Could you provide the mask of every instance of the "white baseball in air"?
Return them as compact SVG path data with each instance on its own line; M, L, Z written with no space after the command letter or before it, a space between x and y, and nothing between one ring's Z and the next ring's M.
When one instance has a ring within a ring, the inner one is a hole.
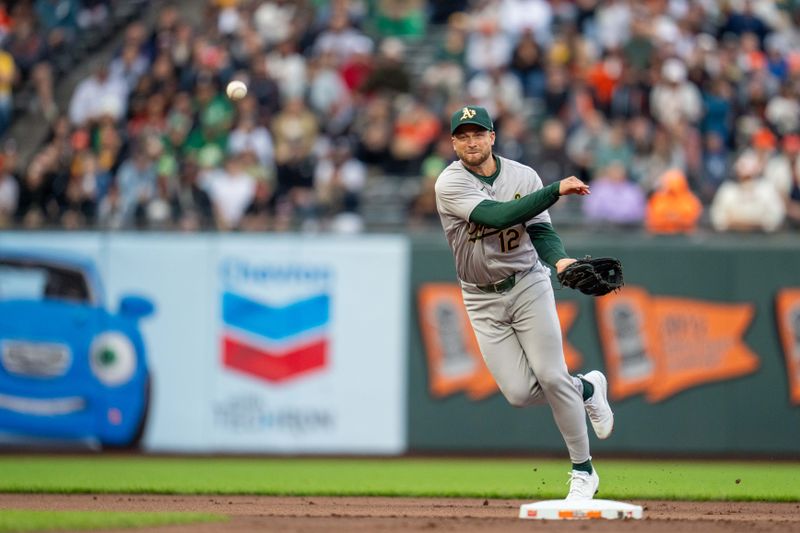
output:
M244 82L238 80L234 80L229 82L226 88L226 93L228 97L232 100L239 100L245 97L247 93L247 87Z

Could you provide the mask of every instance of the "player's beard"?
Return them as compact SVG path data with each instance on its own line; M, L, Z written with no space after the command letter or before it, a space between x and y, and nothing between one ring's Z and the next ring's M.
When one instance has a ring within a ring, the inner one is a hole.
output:
M475 153L465 149L457 153L458 156L466 166L475 168L480 166L491 156L491 146L487 146L484 150L479 148Z

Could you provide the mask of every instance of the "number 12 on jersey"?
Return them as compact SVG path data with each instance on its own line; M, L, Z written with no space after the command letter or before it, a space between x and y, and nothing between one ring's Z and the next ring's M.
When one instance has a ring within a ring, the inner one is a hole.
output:
M501 251L505 253L510 251L518 247L521 234L517 228L510 228L506 230L498 232L500 243Z

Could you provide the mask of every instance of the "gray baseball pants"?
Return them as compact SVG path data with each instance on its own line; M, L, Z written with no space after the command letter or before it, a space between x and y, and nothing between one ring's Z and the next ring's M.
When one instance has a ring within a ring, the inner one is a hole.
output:
M550 279L537 270L526 273L519 273L514 288L502 293L485 293L473 285L462 282L463 299L486 364L505 398L512 406L522 407L549 402L557 426L568 448L571 460L575 465L591 459L581 382L568 373L563 353L561 332Z

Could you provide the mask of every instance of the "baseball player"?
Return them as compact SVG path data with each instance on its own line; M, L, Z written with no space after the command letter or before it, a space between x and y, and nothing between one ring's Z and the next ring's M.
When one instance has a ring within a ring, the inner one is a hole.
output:
M547 263L560 272L576 260L567 256L560 238L551 225L547 209L563 195L589 195L590 187L573 176L544 187L538 174L530 167L493 154L495 135L492 121L486 109L476 106L467 106L453 114L451 121L452 144L458 159L441 172L435 186L437 207L446 236L452 250L466 308L486 364L508 402L517 408L548 402L570 455L572 466L568 499L592 499L598 488L599 477L591 462L585 410L599 439L606 439L612 431L614 419L607 397L607 380L601 372L594 371L575 377L569 375L563 354L561 333Z

